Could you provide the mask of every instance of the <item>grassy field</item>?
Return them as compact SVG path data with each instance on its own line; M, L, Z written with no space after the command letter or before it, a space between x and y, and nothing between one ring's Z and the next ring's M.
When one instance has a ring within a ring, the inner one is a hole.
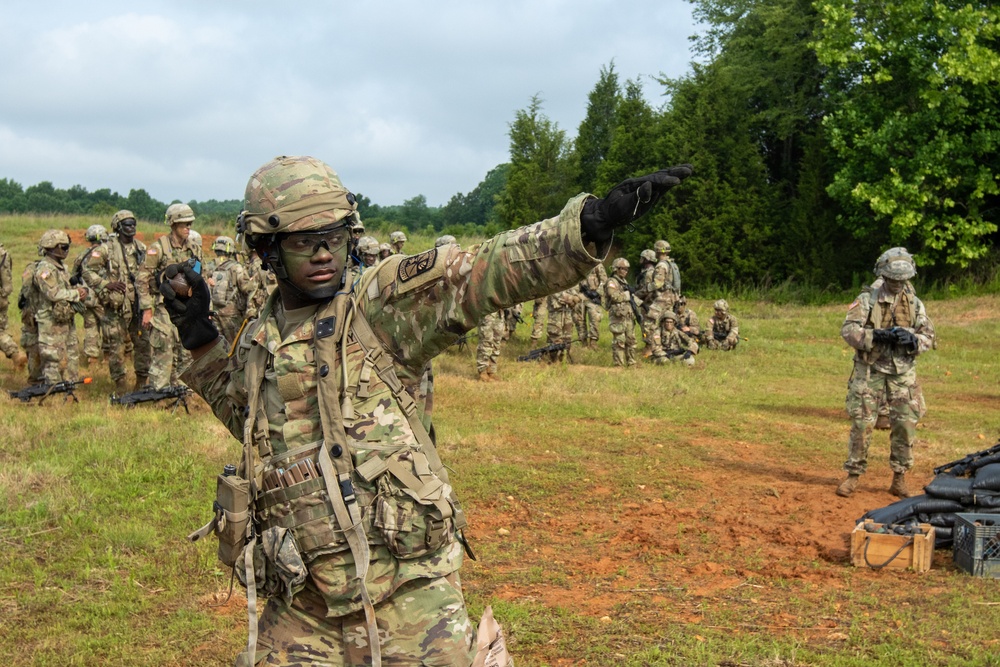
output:
M938 551L928 573L874 572L849 566L848 535L861 513L891 503L886 433L874 435L871 470L850 500L835 496L849 428L842 408L851 356L837 334L847 305L805 307L731 300L746 340L735 353L701 353L695 367L611 368L606 326L598 351L578 351L576 365L547 366L514 362L528 347L526 326L503 351L499 383L478 383L471 352L448 351L436 363L435 419L441 451L470 519L472 544L479 558L462 569L467 598L475 616L489 603L506 630L517 665L704 665L782 667L797 665L1000 665L1000 581L973 578L956 569L948 551ZM246 638L245 600L239 590L226 602L229 574L216 563L213 543L189 544L183 537L208 519L216 473L239 456L239 446L196 398L191 415L146 407L125 411L107 403L112 386L105 370L91 370L94 380L75 404L50 399L43 407L0 398L0 539L0 649L10 665L228 665ZM912 486L930 481L932 467L994 443L1000 433L1000 370L996 355L1000 331L1000 297L981 296L926 302L941 342L918 366L930 410L920 428ZM96 220L4 218L0 225L18 275L41 231L53 225L81 231ZM22 387L25 377L0 358L0 383L5 390ZM699 300L693 308L706 319L710 304ZM148 242L157 227L140 227ZM410 239L417 249L431 239Z

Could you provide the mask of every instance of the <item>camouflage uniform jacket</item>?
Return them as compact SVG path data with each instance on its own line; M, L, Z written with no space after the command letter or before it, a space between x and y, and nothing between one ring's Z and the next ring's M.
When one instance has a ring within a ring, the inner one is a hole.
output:
M575 285L566 290L549 295L547 306L550 314L571 310L577 305L582 302L583 298L578 286Z
M708 321L708 333L716 340L720 341L728 339L738 339L739 335L738 323L735 317L728 313L719 318L713 315Z
M211 404L215 415L245 445L241 473L249 478L254 489L262 489L266 473L303 457L337 459L339 479L351 481L372 555L366 579L370 599L377 604L410 579L443 576L461 565L462 551L457 532L464 523L445 471L422 425L421 406L405 390L418 384L428 362L475 326L484 315L578 282L598 262L581 240L579 216L585 196L571 200L558 217L503 233L465 252L456 246L437 248L412 256L394 255L358 278L349 272L350 293L320 306L315 315L289 323L275 293L227 356L228 345L220 342L190 366L183 379ZM325 487L286 501L285 492L256 492L255 523L264 536L277 527L290 528L313 586L324 596L330 617L343 615L363 608L349 545L331 509ZM345 298L351 306L334 319L326 315ZM339 405L339 424L331 424L329 416ZM330 345L335 346L335 358L327 359Z
M142 242L134 238L132 244L123 244L117 235L112 235L106 241L93 251L84 263L82 274L84 281L105 307L126 317L131 317L134 306L137 302L137 290L140 270L144 260L146 247ZM107 289L110 282L122 282L126 288L124 295Z
M676 356L688 351L696 353L698 348L694 338L675 328L669 332L665 328L661 333L661 344L664 351L668 356Z
M32 280L33 288L31 292L33 299L32 307L36 321L63 324L71 322L75 312L72 307L72 303L81 301L79 293L70 283L70 274L64 264L44 255L35 265Z
M648 264L641 269L637 280L637 284L635 292L635 296L639 299L642 304L648 305L657 297L656 293L649 291L649 287L653 284L653 273L656 265Z
M599 264L588 274L582 283L587 289L597 293L599 295L603 295L604 291L604 287L608 280L608 274L603 264Z
M677 327L684 333L697 339L700 334L700 327L697 315L689 308L685 307L682 313L677 313ZM683 331L686 327L688 331Z
M163 301L158 289L157 277L167 266L193 259L202 260L202 249L200 245L192 243L190 237L179 247L174 247L170 235L164 235L155 240L146 250L144 260L137 283L140 294L140 310L146 310L153 309Z
M629 302L631 295L626 281L616 276L611 276L605 284L604 290L609 308L608 308L610 316L617 318L628 319L634 319L632 308Z
M93 244L87 248L74 259L71 277L76 278L78 282L83 280L83 266L101 244ZM88 290L88 294L81 302L89 309L93 308L99 305L96 292L92 290Z
M841 337L856 351L855 360L867 364L877 371L889 374L900 375L914 368L917 355L908 354L892 346L878 346L873 343L873 330L889 328L896 326L906 328L915 334L918 342L917 354L927 351L934 345L935 335L932 323L921 300L909 291L903 290L897 295L892 295L882 286L861 293L851 305L841 330Z
M674 274L672 263L667 259L659 261L653 268L651 272L646 278L648 281L645 287L645 291L653 300L662 293L668 291L675 292L674 279Z
M10 295L13 291L12 270L12 260L2 244L0 244L0 304L5 310Z
M215 283L211 290L213 305L214 309L221 315L229 317L244 316L250 298L257 287L254 281L243 266L235 258L229 258L218 265L211 274Z

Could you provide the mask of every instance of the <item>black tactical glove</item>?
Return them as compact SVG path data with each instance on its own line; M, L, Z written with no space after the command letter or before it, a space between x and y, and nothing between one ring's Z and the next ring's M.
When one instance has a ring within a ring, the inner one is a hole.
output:
M588 242L602 242L610 239L615 228L629 224L650 210L664 193L692 174L692 166L685 164L658 171L641 177L626 180L616 186L602 199L589 199L585 202L581 215L581 226L584 240Z
M178 330L182 346L188 350L193 350L213 342L219 337L219 332L209 317L211 298L207 283L189 264L183 263L169 265L161 274L159 288L171 321ZM185 290L190 295L184 295Z
M895 342L896 338L895 334L893 333L891 329L873 329L873 344L883 346L891 345Z
M894 343L898 350L910 355L914 355L918 352L919 346L919 342L917 336L912 332L907 329L900 327L894 327L891 331L894 336Z

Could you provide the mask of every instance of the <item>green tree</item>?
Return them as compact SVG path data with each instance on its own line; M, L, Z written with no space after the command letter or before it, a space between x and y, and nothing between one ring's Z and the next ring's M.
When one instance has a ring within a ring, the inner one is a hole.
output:
M511 161L506 185L498 200L497 211L500 222L509 228L515 228L557 213L575 190L570 157L571 145L566 139L565 132L541 112L542 104L540 96L534 95L527 109L518 111L509 128Z
M619 101L614 115L617 123L604 160L599 164L591 192L603 194L623 179L641 175L657 168L655 113L643 97L641 84L637 81L627 81L624 95Z
M582 191L595 192L598 170L611 148L613 133L618 123L616 115L620 93L617 74L614 70L614 61L601 69L599 79L588 96L588 103L586 116L579 126L575 143L575 152L579 174L579 184Z
M818 6L824 25L816 46L820 61L830 69L824 84L834 110L826 119L826 129L840 163L828 192L844 206L843 224L858 238L868 238L887 226L893 242L907 245L923 264L942 263L962 268L989 251L988 235L996 233L1000 200L1000 8L993 0L900 0L890 3L858 3L851 0L826 0Z

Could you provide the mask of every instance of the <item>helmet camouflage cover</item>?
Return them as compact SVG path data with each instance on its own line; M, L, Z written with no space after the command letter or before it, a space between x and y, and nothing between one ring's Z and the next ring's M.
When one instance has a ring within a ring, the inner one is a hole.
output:
M457 242L455 237L451 235L442 235L436 239L434 245L438 247L449 244L454 244Z
M657 260L654 251L650 249L645 249L640 254L640 260L655 263Z
M110 224L112 231L118 232L121 223L126 220L129 219L135 220L135 216L132 211L122 209L118 211L112 216Z
M379 251L379 245L377 239L371 236L364 236L358 240L357 246L357 250L360 254L367 255L377 255Z
M670 245L667 241L663 240L658 240L654 243L653 250L658 254L665 253L669 253L671 249Z
M238 228L249 236L314 230L356 221L359 226L361 220L354 215L357 207L355 196L347 190L334 170L318 159L306 156L279 156L262 166L252 174L246 186L244 208Z
M213 242L212 249L218 253L224 253L232 255L236 255L236 245L234 240L227 236L220 236Z
M729 307L725 299L720 299L714 302L713 307L716 310L724 312L728 312Z
M95 243L106 241L108 237L108 233L105 227L99 224L95 224L88 227L85 233L85 238L88 242Z
M893 280L908 280L916 276L915 262L913 256L903 247L895 247L887 250L877 259L874 271L876 275Z
M677 320L677 315L673 312L668 310L664 313L663 318L664 321L668 321L673 322L676 324Z
M617 257L612 263L612 270L616 270L622 268L629 269L630 265L627 259L623 257Z
M391 254L393 251L392 246L388 243L381 243L379 246L379 252L387 252Z
M399 243L405 243L407 240L405 233L401 231L395 231L390 234L390 242L394 244Z
M38 243L39 254L43 254L44 250L52 249L59 245L69 245L71 242L67 233L62 230L50 229L43 233Z
M171 226L182 223L190 224L194 222L195 218L194 212L188 204L180 203L170 204L165 213L165 223Z

